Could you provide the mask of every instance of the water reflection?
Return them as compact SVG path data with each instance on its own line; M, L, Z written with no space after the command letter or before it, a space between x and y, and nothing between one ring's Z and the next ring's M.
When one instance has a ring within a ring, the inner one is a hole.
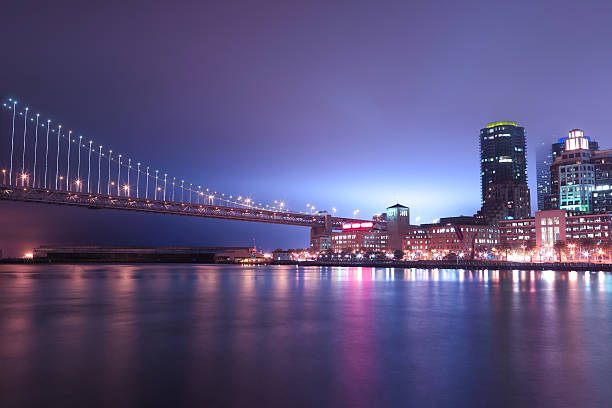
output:
M300 268L295 271L294 278L298 280L315 280L319 279L341 281L392 281L396 280L415 281L472 282L493 282L508 281L516 283L523 283L540 281L550 283L557 281L588 282L595 280L600 290L611 289L612 281L612 274L603 272L556 271L549 270L541 271L511 270L479 270L445 269L389 268L355 267L324 267L322 268Z
M1 265L0 270L0 406L225 406L603 406L612 399L612 390L607 383L612 373L612 275L604 272L377 268L363 267L247 267L224 265L61 266Z

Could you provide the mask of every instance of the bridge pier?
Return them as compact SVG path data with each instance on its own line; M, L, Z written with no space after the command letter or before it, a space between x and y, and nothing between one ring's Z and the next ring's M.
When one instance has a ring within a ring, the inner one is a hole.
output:
M317 251L324 251L331 248L332 222L332 216L328 214L324 216L324 224L311 227L310 234L310 250Z

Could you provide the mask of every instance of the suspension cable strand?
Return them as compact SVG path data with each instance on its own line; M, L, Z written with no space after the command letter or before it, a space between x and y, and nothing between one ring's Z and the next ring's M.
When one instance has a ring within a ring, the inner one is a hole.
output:
M99 149L98 168L98 172L97 189L97 193L100 194L101 173L101 165L102 151L102 147L100 144Z
M155 170L155 188L154 199L157 200L157 196L158 182L158 170Z
M47 121L46 139L46 143L45 164L45 173L44 186L45 190L47 188L48 178L48 160L49 142L50 120L49 118Z
M55 186L55 190L58 190L59 168L59 163L60 143L60 137L62 125L58 125L57 144L56 165L56 171Z
M70 130L68 134L68 148L67 163L66 182L66 191L70 191L69 175L70 173L70 162L71 142L71 135L72 131Z
M109 195L110 197L111 177L111 160L112 150L109 150L108 170L107 187L107 195Z
M91 165L91 161L92 141L89 141L88 161L88 172L87 191L89 193L91 193L90 186L90 181Z
M38 134L39 118L40 114L36 114L36 125L35 136L34 157L33 177L33 181L32 185L34 189L36 186L36 177L37 157L37 150Z
M23 141L22 158L22 170L21 174L22 186L25 186L26 177L25 172L25 157L26 143L27 121L27 117L29 109L28 107L25 108L24 121Z
M12 123L11 144L10 166L9 175L9 185L12 185L12 176L13 164L14 144L15 122L16 107L17 101L13 101L13 108Z
M128 158L127 175L127 190L126 188L127 197L130 197L130 176L131 162L131 158Z
M77 181L76 179L77 187L77 192L81 192L81 181L80 174L81 154L81 148L82 136L79 136L78 151L78 158L77 177Z
M117 187L117 196L120 197L120 185L121 163L121 159L122 155L120 154L119 153L118 160L118 168Z

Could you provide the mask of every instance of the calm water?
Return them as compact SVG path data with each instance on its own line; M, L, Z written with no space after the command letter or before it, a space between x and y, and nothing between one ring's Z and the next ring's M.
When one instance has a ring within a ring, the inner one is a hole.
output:
M120 266L4 266L0 266L0 407L52 406L95 407L161 406L370 407L385 406L466 407L612 407L612 275L603 273L549 272L476 272L459 270L263 267L167 265Z

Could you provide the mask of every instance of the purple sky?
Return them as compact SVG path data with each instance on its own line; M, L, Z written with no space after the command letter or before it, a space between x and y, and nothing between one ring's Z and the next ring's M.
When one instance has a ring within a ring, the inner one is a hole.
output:
M274 2L153 2L13 1L0 6L0 96L18 98L31 108L126 156L221 191L253 196L257 201L285 200L291 208L302 209L310 202L320 209L338 208L338 214L349 216L356 207L367 217L398 201L411 207L411 216L427 223L436 217L475 213L480 203L478 131L487 121L516 120L527 129L530 185L535 205L535 144L565 135L570 128L580 127L604 148L612 146L609 122L612 91L612 2L572 1ZM19 256L26 248L41 244L194 245L252 243L252 237L265 248L306 246L309 231L299 228L149 215L0 203L0 248ZM11 125L5 111L0 118L0 137L6 138Z

